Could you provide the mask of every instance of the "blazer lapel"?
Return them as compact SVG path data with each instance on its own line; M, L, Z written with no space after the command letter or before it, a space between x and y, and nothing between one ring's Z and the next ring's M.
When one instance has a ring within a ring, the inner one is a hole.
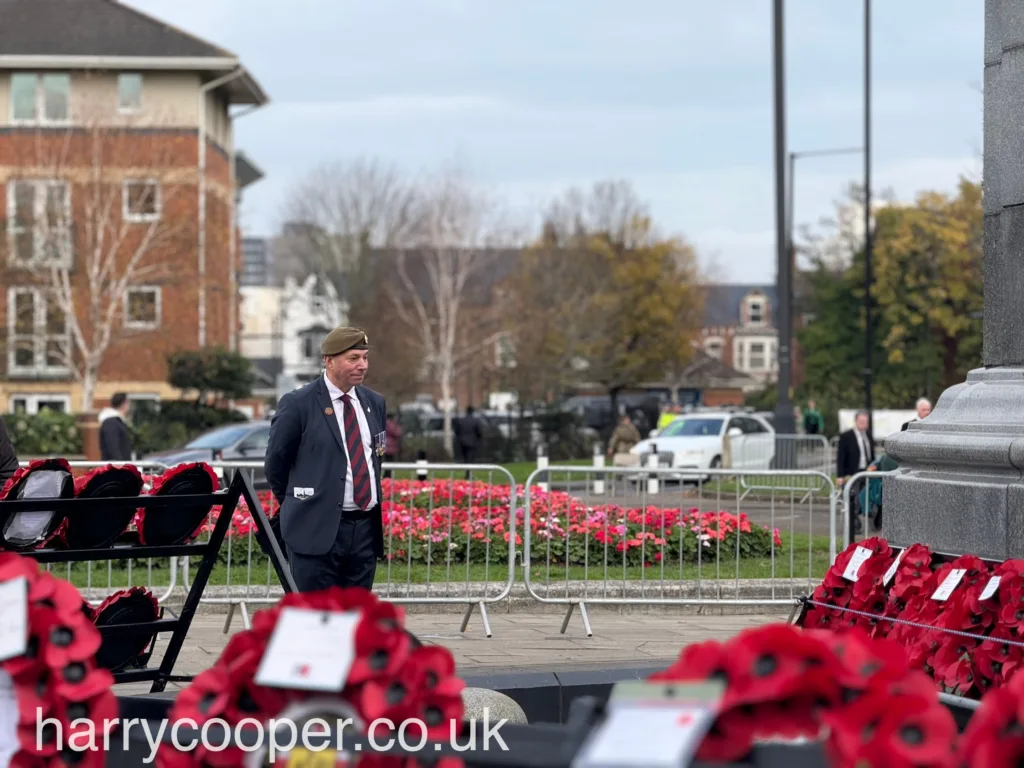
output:
M338 443L339 447L344 451L345 447L339 424L334 410L337 404L333 403L327 390L326 386L321 378L317 387L317 397L320 411L322 415L326 420L328 427Z
M378 422L375 402L372 402L370 397L363 387L357 386L355 389L360 402L363 408L372 439L379 433L382 429Z

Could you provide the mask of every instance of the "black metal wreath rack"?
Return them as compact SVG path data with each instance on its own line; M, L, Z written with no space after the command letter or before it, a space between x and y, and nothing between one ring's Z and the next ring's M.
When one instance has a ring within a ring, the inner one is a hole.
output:
M296 591L296 587L268 519L247 476L242 471L236 471L227 489L204 494L144 495L125 497L8 500L0 503L0 509L8 516L23 512L54 512L69 519L81 515L115 514L140 509L160 515L173 515L176 508L220 507L208 541L170 545L116 544L97 548L79 549L44 548L21 552L42 564L131 559L138 558L201 557L201 561L177 618L159 618L145 622L106 624L98 627L104 637L150 636L170 632L171 636L158 666L113 671L116 683L152 682L151 693L164 692L167 682L189 682L193 677L173 674L174 667L216 563L229 527L241 499L245 501L272 564L286 593ZM152 648L140 659L148 663Z

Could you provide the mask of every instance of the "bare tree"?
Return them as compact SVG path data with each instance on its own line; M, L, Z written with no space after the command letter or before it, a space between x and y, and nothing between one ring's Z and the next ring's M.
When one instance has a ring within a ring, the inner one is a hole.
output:
M462 363L469 357L495 342L501 333L473 333L470 324L485 328L479 317L470 318L466 310L476 281L495 261L495 248L507 244L507 234L498 220L498 208L486 195L472 186L459 173L443 173L421 187L413 237L414 247L397 251L395 266L397 280L390 292L395 312L415 334L423 352L429 377L436 383L443 408L443 433L446 452L453 454L452 409L456 376Z
M340 294L350 301L366 287L359 278L361 255L369 248L389 248L405 245L416 223L416 202L414 186L394 167L377 160L361 158L353 161L332 162L315 169L292 190L285 211L287 227L281 239L279 250L290 263L289 267L304 276L312 273L321 275L333 283Z
M21 175L10 180L2 262L6 286L13 286L14 334L8 340L14 369L66 369L82 387L82 411L91 411L100 370L110 346L135 333L156 312L155 293L132 289L158 285L173 275L175 246L194 242L192 218L177 202L195 181L174 157L174 139L158 132L132 130L131 124L110 125L82 114L73 129L41 131L23 146L32 158Z

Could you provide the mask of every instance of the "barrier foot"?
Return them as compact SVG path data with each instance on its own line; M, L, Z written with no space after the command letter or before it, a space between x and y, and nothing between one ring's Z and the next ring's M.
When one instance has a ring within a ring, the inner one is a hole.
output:
M592 631L586 608L584 603L580 601L579 605L580 611L587 637L592 637ZM568 603L565 615L564 615L560 633L565 634L576 603Z
M480 612L482 622L486 637L492 637L492 632L488 617L485 602L481 602L469 604L463 616L460 632L466 632L474 607L478 607Z
M593 635L591 626L589 620L589 618L585 603L581 602L579 606L581 616L587 637L592 637Z
M229 634L236 607L240 610L244 630L250 630L251 624L246 603L242 601L238 603L230 603L222 634Z

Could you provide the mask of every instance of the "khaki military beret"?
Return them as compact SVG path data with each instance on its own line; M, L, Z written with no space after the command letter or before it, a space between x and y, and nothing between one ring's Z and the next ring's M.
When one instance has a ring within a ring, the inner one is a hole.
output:
M369 350L368 338L364 331L356 328L346 327L339 327L330 332L325 338L321 345L321 353L325 356L337 355L352 350Z

